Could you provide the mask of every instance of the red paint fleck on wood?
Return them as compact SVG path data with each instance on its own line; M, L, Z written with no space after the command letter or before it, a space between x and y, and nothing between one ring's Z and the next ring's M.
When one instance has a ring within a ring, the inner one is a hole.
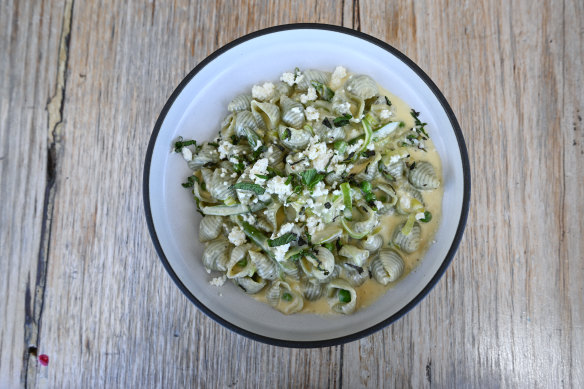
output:
M49 359L48 355L44 354L40 354L42 355L39 355L38 359L42 366L48 366L49 360Z

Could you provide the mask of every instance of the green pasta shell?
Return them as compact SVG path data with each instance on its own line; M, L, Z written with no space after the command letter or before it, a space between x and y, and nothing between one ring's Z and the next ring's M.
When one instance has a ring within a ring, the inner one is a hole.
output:
M222 236L209 242L206 247L203 253L202 258L203 264L208 270L227 271L227 264L229 256L229 248L230 244L225 237Z
M270 103L266 102L259 102L254 100L251 104L251 109L252 113L257 113L267 129L270 130L277 128L278 124L280 120L280 111L279 107L275 104Z
M308 69L303 72L303 76L297 83L297 89L301 91L306 91L311 86L313 81L328 85L330 82L331 74L332 73L316 69Z
M201 242L205 242L209 241L218 237L221 231L223 222L222 217L218 216L214 216L204 216L201 220L199 227L199 238Z
M305 121L304 108L302 104L291 99L286 96L282 96L279 100L282 117L282 121L287 125L296 128L302 128Z
M233 279L234 283L242 289L248 294L257 294L266 286L267 282L261 278L257 277L241 277Z
M405 266L403 259L396 251L389 249L382 249L376 259L371 263L371 272L376 281L384 285L397 280L403 273Z
M257 270L258 275L264 279L269 280L275 280L278 276L278 269L277 265L274 261L263 254L259 252L253 251L249 251L249 256L252 262L255 266Z
M344 89L360 98L365 100L375 96L379 93L378 89L377 84L372 78L366 75L351 75L347 80L344 85Z
M402 233L402 229L406 222L402 222L396 229L393 236L393 242L403 251L407 253L412 253L418 250L420 244L421 238L421 228L418 222L415 222L410 233L406 235Z
M420 161L415 163L414 167L409 169L408 174L408 178L410 183L417 188L423 190L429 190L436 189L440 186L440 182L437 176L434 168L432 164L424 161Z
M250 109L250 105L252 100L252 95L243 94L237 96L229 103L227 108L229 112L234 112L245 111Z
M355 289L350 285L348 281L341 279L336 279L331 281L327 289L327 294L329 305L333 311L344 314L349 314L353 313L356 307L357 297ZM344 290L350 293L350 301L346 302L341 302L338 296L339 290Z

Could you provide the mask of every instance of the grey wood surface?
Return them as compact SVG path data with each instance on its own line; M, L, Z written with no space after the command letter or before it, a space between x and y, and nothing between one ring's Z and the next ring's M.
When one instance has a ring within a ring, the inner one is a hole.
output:
M0 387L436 387L584 387L584 123L584 4L581 0L545 1L296 1L62 1L4 0L0 5L0 318ZM287 349L257 343L228 331L197 310L178 290L159 262L146 229L142 198L142 168L147 143L158 114L173 89L193 67L220 46L257 29L290 22L320 22L352 27L388 42L417 62L444 92L460 122L469 149L473 188L468 226L457 255L442 280L424 300L401 320L376 334L342 346L305 350ZM49 355L49 366L42 366L36 358L41 354Z

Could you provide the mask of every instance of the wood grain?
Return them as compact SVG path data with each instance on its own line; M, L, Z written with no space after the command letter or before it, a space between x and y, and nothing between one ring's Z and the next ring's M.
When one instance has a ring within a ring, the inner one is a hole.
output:
M581 212L584 205L584 94L584 4L580 1L438 1L270 1L132 2L120 1L39 1L5 1L0 9L0 134L0 387L71 387L580 387L584 385L584 217ZM358 29L392 44L418 63L443 91L460 121L469 149L473 187L471 213L460 249L447 273L426 299L394 325L369 337L342 346L309 350L287 349L260 344L223 329L195 308L177 289L157 259L144 221L141 178L146 145L157 116L171 91L194 66L217 48L253 30L292 22L323 22ZM28 346L50 356L49 366L40 366Z

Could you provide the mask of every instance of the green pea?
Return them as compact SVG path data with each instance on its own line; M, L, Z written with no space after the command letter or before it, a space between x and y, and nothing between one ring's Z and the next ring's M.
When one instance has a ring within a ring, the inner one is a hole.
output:
M349 291L348 290L340 289L338 292L338 298L340 302L345 303L349 303L351 300L351 295Z
M292 295L289 293L286 292L282 294L282 299L286 301L291 301L292 299Z

